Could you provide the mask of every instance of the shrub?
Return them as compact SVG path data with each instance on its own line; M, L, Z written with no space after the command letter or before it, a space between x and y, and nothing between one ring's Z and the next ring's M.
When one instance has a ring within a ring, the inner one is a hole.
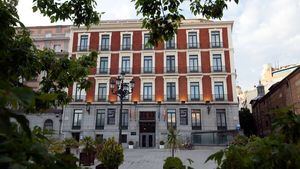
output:
M164 141L160 141L160 145L164 145L165 144Z
M134 142L133 141L129 141L128 144L130 145L134 145Z
M184 169L184 167L182 161L179 159L181 158L175 157L169 157L165 159L165 162L163 166L163 169Z
M115 142L114 138L109 138L104 144L101 152L99 153L98 158L106 168L111 169L116 169L123 163L124 159L123 149L121 145L116 142Z

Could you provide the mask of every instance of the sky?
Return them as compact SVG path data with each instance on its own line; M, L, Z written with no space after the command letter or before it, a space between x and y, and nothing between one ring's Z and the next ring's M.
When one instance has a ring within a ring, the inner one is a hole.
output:
M225 12L222 20L234 20L233 34L232 34L234 49L234 60L237 73L237 85L241 86L243 90L250 89L257 84L261 76L264 64L270 64L274 66L281 66L289 64L300 64L300 0L240 0L238 5L233 2L229 4L228 8ZM102 20L113 19L135 19L137 18L133 3L129 0L98 0L97 10L106 13L102 15ZM41 14L32 12L32 0L19 0L18 9L21 21L27 26L50 25L50 21L47 17L43 17ZM201 16L194 17L190 12L187 4L183 4L181 7L186 18L201 18ZM55 24L70 24L70 22L59 22Z

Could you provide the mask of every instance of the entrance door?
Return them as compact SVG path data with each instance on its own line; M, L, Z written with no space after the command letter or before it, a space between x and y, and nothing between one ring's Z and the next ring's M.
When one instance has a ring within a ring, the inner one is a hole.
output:
M155 112L140 112L140 126L139 124L140 132L140 147L147 148L155 147Z

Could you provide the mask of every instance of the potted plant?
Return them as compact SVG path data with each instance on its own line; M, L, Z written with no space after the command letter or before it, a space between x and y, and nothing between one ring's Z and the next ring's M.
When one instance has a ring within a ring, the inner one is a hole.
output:
M96 153L95 148L95 144L94 140L90 137L84 137L80 142L80 143L83 147L82 152L80 154L80 164L84 164L82 165L87 166L94 165L95 153Z
M164 149L164 145L165 145L164 141L160 141L159 149L160 147L160 149Z
M102 150L97 157L100 162L101 160L101 166L99 166L99 168L101 167L101 169L118 169L119 166L123 163L124 159L124 157L122 145L118 144L114 139L115 138L109 138L104 144Z
M133 141L129 141L128 143L129 147L129 149L133 149L134 142Z

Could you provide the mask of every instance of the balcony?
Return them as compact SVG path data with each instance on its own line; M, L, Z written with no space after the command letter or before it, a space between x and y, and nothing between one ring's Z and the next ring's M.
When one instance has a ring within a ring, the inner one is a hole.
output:
M190 49L199 49L200 48L200 44L198 43L187 43L187 48Z
M72 97L74 102L85 102L86 100L86 95L73 95L73 97Z
M123 67L119 68L119 73L125 72L123 73L127 74L132 74L132 68L130 67L126 67L122 68Z
M154 49L153 45L147 44L142 44L142 49L145 50L153 50Z
M94 101L97 102L108 102L108 95L95 95Z
M151 102L155 101L155 95L141 95L140 97L141 101L146 102Z
M176 49L177 48L177 44L175 43L167 43L166 41L165 45L165 49L168 50Z
M211 66L211 72L219 73L223 73L226 72L225 66Z
M73 124L72 127L73 130L80 130L81 129L81 125L77 125Z
M142 67L141 69L143 74L154 74L155 72L155 67Z
M201 73L202 71L201 67L199 66L189 66L188 68L187 66L188 72L189 73Z
M203 95L201 94L195 94L191 95L192 94L188 95L188 101L191 102L198 102L203 101Z
M130 44L126 44L128 45L121 45L120 48L122 51L128 51L132 50L132 45Z
M122 130L128 130L128 124L126 125L122 124L124 125L121 125Z
M77 52L88 52L89 50L89 46L77 46Z
M202 130L202 126L200 125L192 125L192 130Z
M164 67L164 73L178 73L178 67L173 66L171 67Z
M110 51L111 49L111 45L99 45L99 49L97 50L102 51Z
M227 125L223 125L218 123L217 126L217 130L227 130Z
M179 98L178 95L164 95L164 101L167 102L179 102Z
M210 48L223 48L223 42L211 42L210 44Z
M110 71L110 68L97 68L97 74L101 75L105 75L110 73L109 69Z
M223 94L213 94L213 101L227 101L227 95Z

